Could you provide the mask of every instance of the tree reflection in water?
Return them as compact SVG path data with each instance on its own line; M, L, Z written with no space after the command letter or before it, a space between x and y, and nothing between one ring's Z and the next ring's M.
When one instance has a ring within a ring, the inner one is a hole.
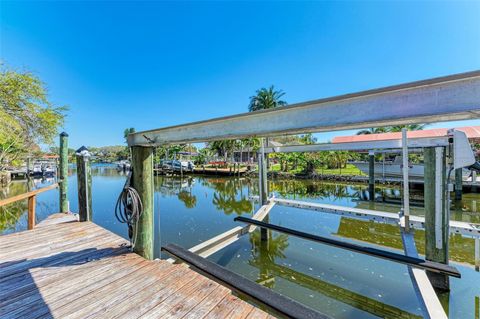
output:
M259 272L259 278L255 281L269 288L273 288L275 284L275 276L270 271L271 265L275 263L275 258L284 258L286 257L284 253L285 249L289 246L288 239L288 235L284 234L278 234L273 237L271 230L267 230L267 234L268 240L261 241L261 230L257 228L257 230L251 233L249 239L251 246L251 251L252 255L251 262L257 265Z
M234 213L237 215L241 215L245 213L251 213L253 209L253 203L248 199L248 194L253 185L250 179L242 178L215 178L213 179L204 180L204 185L213 189L214 193L212 202L217 209L221 210L227 215ZM244 189L247 188L247 194L244 194Z
M332 183L320 181L306 180L273 180L269 182L269 191L275 193L281 197L296 199L306 198L329 199L334 201L345 198L356 198L363 188L360 186Z

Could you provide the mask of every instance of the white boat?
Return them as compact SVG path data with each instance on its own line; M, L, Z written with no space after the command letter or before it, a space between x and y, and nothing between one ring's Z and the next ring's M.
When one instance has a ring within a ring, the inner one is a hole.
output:
M193 171L195 166L194 166L193 162L189 161L171 160L163 160L162 159L161 164L162 169L166 170L179 171L181 170L186 171Z
M51 176L56 174L56 168L50 165L46 165L42 167L43 175L46 176Z
M403 178L402 166L402 156L397 156L394 161L382 162L375 162L374 167L374 175L378 177L393 178ZM424 164L415 164L409 163L409 178L414 179L424 179ZM368 175L369 173L369 162L350 162L365 174ZM463 180L467 181L471 174L471 171L465 168L462 169ZM451 178L454 178L455 174L451 173Z
M113 163L117 165L117 169L120 170L126 171L130 170L131 165L129 161L127 160L121 160Z
M43 175L43 171L42 166L41 164L35 164L34 163L33 168L31 171L31 175L37 176L41 176Z

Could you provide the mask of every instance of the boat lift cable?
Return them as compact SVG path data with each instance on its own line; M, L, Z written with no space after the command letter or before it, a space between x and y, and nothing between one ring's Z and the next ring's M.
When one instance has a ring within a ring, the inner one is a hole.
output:
M128 227L128 233L131 245L131 249L134 249L138 232L138 222L143 212L143 206L142 202L138 193L134 188L130 186L131 182L132 170L128 174L126 182L117 200L115 208L115 215L117 219L120 223L126 223Z

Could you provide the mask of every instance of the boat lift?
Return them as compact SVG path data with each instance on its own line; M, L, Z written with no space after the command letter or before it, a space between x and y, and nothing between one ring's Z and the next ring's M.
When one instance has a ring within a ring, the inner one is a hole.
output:
M138 192L145 209L138 223L139 240L134 250L150 259L153 254L153 169L152 156L154 146L177 143L206 142L221 139L235 139L249 137L262 137L374 127L471 119L480 118L480 71L470 72L323 99L282 107L182 125L134 133L128 135L128 144L132 148L133 170L133 186ZM407 208L402 217L380 212L359 213L356 217L371 218L380 221L393 219L402 229L405 253L403 264L406 260L425 318L447 318L431 284L448 286L448 275L457 275L456 271L448 267L448 236L450 229L449 217L445 210L446 192L445 174L446 164L456 167L457 162L462 160L460 152L455 151L457 161L446 163L446 155L451 156L452 144L449 137L439 138L380 141L374 147L381 149L398 149L423 148L428 159L425 176L428 181L428 206L425 221L416 221L415 216L409 216ZM361 146L357 143L321 144L267 148L262 145L259 158L259 179L261 208L248 221L248 226L236 227L185 251L167 245L164 249L174 256L211 276L226 285L234 287L236 280L229 280L229 273L215 274L217 267L210 272L195 256L206 257L234 242L257 227L261 227L262 239L267 240L266 228L273 228L277 231L293 231L262 222L276 204L301 205L292 201L276 199L268 196L265 159L266 154L274 152L297 152L335 150L354 150ZM433 262L419 260L409 228L420 224L426 229L427 257L434 255ZM478 227L457 223L459 232L478 236ZM357 215L351 208L340 207L331 209L341 214ZM387 256L386 251L368 251L371 255L376 254L393 261L400 256ZM249 293L254 299L268 305L261 295ZM429 276L420 265L430 263ZM362 249L350 247L358 252L368 253ZM323 212L329 212L325 207L316 207ZM371 145L363 145L363 149L372 149ZM453 150L460 144L453 141ZM454 133L453 139L462 139Z

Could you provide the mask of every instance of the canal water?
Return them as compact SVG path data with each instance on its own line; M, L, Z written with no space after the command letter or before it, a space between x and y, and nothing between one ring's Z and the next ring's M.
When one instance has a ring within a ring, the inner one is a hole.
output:
M269 232L270 239L266 245L260 241L260 233L258 229L207 258L248 278L305 304L335 318L420 318L421 313L406 266L307 241L275 232ZM188 248L241 224L232 221L237 216L251 216L259 206L249 196L258 194L258 180L247 178L187 176L180 178L157 176L155 180L155 226L158 232L155 241L157 257L162 244L175 243ZM400 252L403 248L398 227L283 206L275 206L268 217L270 223L349 242ZM376 202L369 202L366 185L353 185L307 180L269 180L269 189L278 197L393 212L399 212L400 188L376 188ZM450 260L462 273L462 279L451 278L451 292L440 296L450 318L478 318L480 310L480 273L475 270L474 240L460 235L450 235ZM115 202L127 176L110 165L94 165L93 170L93 221L127 239L126 225L117 222L114 216ZM19 202L0 209L0 235L27 229L26 202ZM452 206L451 219L480 223L480 198L479 194L466 194L463 201ZM48 191L37 198L37 221L44 219L51 213L58 211L58 191ZM0 189L0 198L5 198L51 184L52 180L35 180L28 184L22 181L15 181L7 188ZM72 211L77 211L76 184L75 172L71 169L69 179L69 198ZM422 191L412 191L413 214L423 216ZM418 251L424 253L424 231L417 230L415 235Z

